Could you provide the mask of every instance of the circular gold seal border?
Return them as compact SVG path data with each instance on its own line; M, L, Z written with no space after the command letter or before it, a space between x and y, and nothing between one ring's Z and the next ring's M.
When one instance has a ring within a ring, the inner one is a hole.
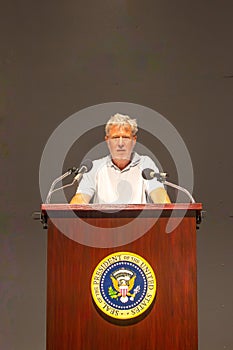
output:
M110 317L117 319L125 320L134 318L139 316L145 312L151 305L155 297L156 293L157 286L156 282L156 278L153 270L149 263L143 258L135 253L127 252L117 252L107 256L98 264L93 273L91 281L91 292L95 303L100 310L105 314ZM101 294L100 287L100 283L102 276L107 268L114 264L118 262L125 262L123 261L133 263L139 267L144 273L147 279L148 286L146 294L144 298L137 306L130 309L124 310L120 310L113 307L107 303L103 298Z

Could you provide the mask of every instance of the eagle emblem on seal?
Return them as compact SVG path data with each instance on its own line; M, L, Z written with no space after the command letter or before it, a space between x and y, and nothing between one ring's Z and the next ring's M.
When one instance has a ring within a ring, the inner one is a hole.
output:
M109 296L117 300L120 296L120 300L122 303L126 303L129 299L130 296L130 300L133 301L136 295L140 290L140 286L139 285L134 288L135 280L137 276L134 272L130 270L125 268L121 268L114 271L110 276L112 283L113 286L110 286L108 289Z

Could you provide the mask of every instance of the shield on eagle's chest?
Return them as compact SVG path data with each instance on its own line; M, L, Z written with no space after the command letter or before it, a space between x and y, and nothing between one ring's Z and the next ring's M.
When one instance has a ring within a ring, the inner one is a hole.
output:
M120 289L119 287L121 295L124 297L126 297L128 292L128 286L126 285L124 286L120 286Z

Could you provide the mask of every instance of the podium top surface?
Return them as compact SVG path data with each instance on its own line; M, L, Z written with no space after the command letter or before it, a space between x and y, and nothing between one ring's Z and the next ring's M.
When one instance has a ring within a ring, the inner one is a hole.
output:
M80 205L76 204L41 204L41 212L43 216L50 217L71 217L75 214L79 217L85 218L86 217L131 217L135 217L140 214L141 217L160 216L170 216L172 212L176 216L201 216L202 204L198 203L191 204L191 203L173 203L169 204L117 204L113 205L91 204Z
M191 210L198 211L202 210L202 203L171 203L167 204L104 204L106 205L100 204L46 204L42 204L41 207L42 212L72 211L98 211L105 212L122 211L126 210L127 211L149 211L153 210L154 211L158 210L159 211L164 210L162 211L180 210L182 211L187 210Z

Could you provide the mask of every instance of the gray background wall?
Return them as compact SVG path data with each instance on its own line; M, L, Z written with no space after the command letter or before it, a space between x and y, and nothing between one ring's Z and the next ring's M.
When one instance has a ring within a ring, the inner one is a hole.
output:
M232 276L232 216L232 136L233 50L232 1L226 1L143 1L57 1L42 2L10 0L1 4L0 40L0 116L1 198L0 221L0 350L45 350L46 250L46 233L38 222L32 220L31 213L39 208L41 200L39 191L38 174L41 155L48 138L55 128L70 115L86 107L104 102L121 101L144 105L157 111L167 118L177 129L188 147L193 163L195 179L194 195L199 202L203 202L207 215L198 232L198 289L199 311L199 350L233 349L232 324L232 297L233 293ZM78 165L80 149L76 149L76 157L71 165ZM170 180L176 180L176 175L172 173Z

